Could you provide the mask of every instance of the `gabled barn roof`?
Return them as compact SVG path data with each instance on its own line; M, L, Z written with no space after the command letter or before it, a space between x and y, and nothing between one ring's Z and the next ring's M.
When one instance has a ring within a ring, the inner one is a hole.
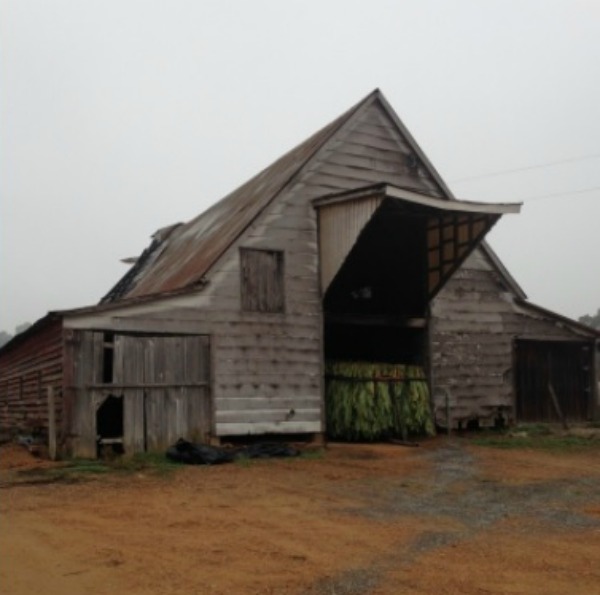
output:
M380 91L376 89L357 104L194 219L184 224L178 224L160 230L153 235L151 245L144 251L131 268L100 302L105 303L179 292L201 287L205 276L213 265L265 209L270 204L305 170L328 141L375 102L385 111L437 186L442 197L454 201L454 196ZM525 298L525 294L512 278L486 243L481 245L483 249L509 286L518 297Z

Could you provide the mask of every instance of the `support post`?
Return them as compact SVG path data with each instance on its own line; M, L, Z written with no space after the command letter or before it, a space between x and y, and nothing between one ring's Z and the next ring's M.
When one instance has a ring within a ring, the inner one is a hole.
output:
M449 390L445 389L445 398L446 420L446 424L447 426L446 431L448 436L452 435L451 434L451 418L450 399L450 395Z
M49 456L51 460L56 460L57 456L56 426L56 414L54 390L51 386L47 388L48 412L48 442Z
M556 393L551 382L549 382L548 385L549 393L555 410L562 424L564 430L569 430L568 424L560 406Z

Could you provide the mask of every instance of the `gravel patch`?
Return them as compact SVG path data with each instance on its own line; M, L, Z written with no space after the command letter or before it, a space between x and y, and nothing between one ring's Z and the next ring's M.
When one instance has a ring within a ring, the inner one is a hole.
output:
M600 480L587 478L567 479L511 485L478 478L476 459L458 443L450 443L438 449L423 453L424 462L428 463L427 470L415 477L389 481L383 486L367 482L358 482L350 488L361 497L366 506L348 511L381 521L400 516L446 517L461 524L465 531L470 532L484 529L497 522L510 517L523 517L566 530L600 527L600 520L574 510L597 498L600 491ZM431 537L432 548L438 538ZM456 539L456 533L451 533L449 538Z

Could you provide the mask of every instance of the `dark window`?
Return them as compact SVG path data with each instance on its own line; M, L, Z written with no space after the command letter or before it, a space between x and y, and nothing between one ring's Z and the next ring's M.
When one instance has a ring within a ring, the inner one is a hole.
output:
M284 311L284 259L282 251L276 251L245 249L240 249L241 269L241 302L242 310L246 311L275 313Z
M114 367L114 334L106 331L103 335L103 339L102 382L108 384L113 383Z

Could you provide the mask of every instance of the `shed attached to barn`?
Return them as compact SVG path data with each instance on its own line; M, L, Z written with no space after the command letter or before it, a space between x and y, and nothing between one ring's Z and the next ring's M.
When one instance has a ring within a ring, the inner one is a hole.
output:
M580 384L572 383L558 399L579 401L567 414L588 419L597 407L596 359L598 333L531 305L482 238L503 214L518 212L518 205L476 203L456 200L378 89L369 96L192 221L160 229L132 267L97 306L49 315L23 338L0 349L0 403L3 424L13 425L28 413L21 408L24 393L14 396L21 363L30 356L42 366L37 346L44 327L60 345L61 439L65 453L94 457L102 445L118 445L126 452L163 448L180 436L201 440L248 434L311 434L325 432L324 360L378 361L415 364L426 368L435 395L438 386L451 396L451 425L456 426L474 419L489 424L500 415L510 420L548 414L517 395L527 384L528 365L529 339L577 344L583 352Z

